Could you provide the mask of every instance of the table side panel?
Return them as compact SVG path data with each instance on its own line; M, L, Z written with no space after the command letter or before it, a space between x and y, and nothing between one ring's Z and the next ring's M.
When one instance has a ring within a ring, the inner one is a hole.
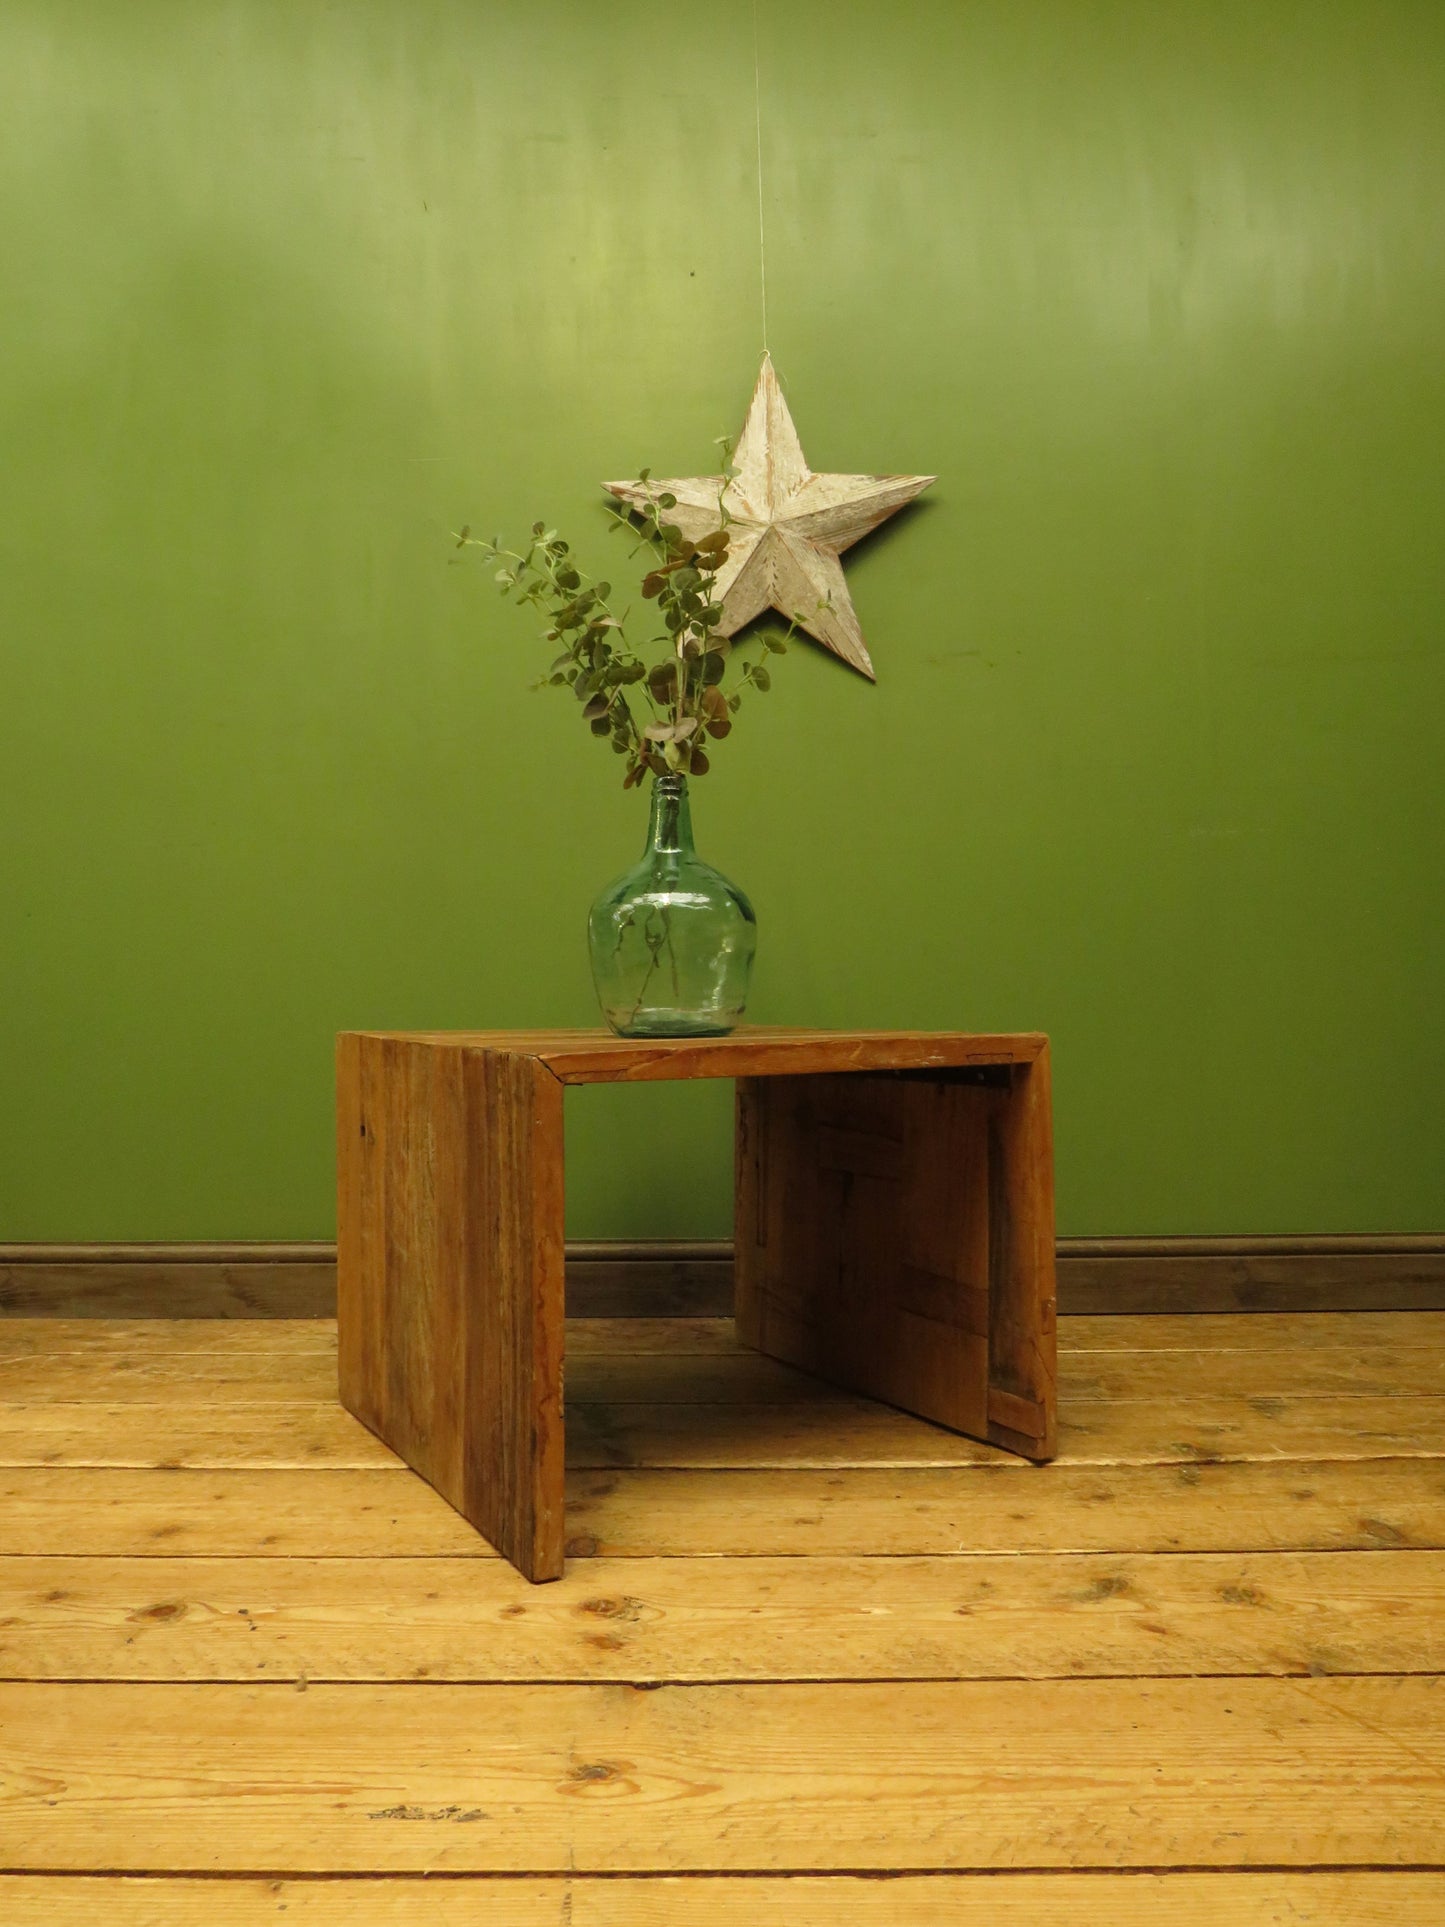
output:
M736 1139L736 1313L742 1341L805 1370L1032 1458L1054 1451L1052 1211L1047 1079L1030 1086L1031 1069L1005 1066L940 1078L853 1075L738 1080Z
M1050 1055L1046 1046L1032 1064L1013 1068L994 1121L990 1163L989 1394L989 1438L995 1443L1038 1459L1052 1458L1057 1450L1055 1228Z
M821 1376L975 1435L986 1431L988 1394L986 1196L989 1089L958 1082L855 1075L749 1080L739 1082L736 1295L738 1330L744 1342Z
M338 1302L341 1400L532 1579L561 1575L563 1539L562 1331L563 1327L562 1087L537 1060L394 1037L363 1037L342 1040L338 1089L339 1151Z

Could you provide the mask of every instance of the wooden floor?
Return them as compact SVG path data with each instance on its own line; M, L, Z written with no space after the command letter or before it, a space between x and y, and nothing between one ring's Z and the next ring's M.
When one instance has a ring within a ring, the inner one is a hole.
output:
M569 1326L569 1572L560 1584L532 1589L334 1402L334 1327L320 1322L0 1321L0 1923L124 1927L274 1922L526 1927L1124 1927L1316 1923L1436 1927L1445 1921L1445 1460L1445 1313L1065 1320L1062 1459L1040 1470L743 1353L718 1322L616 1321Z

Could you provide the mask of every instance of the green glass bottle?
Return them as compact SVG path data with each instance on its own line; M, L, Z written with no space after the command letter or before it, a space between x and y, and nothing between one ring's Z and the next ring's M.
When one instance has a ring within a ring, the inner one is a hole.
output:
M599 895L589 914L589 944L594 982L607 1024L619 1035L633 1037L721 1036L734 1028L744 1013L756 941L756 918L746 895L716 870L698 858L694 848L686 777L666 775L654 778L648 839L641 861Z

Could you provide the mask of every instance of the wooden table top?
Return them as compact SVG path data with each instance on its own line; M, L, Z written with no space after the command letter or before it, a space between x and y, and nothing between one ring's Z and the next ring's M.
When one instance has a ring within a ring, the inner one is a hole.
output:
M890 1030L834 1030L747 1026L719 1038L630 1039L599 1029L465 1031L367 1031L356 1034L367 1038L538 1059L562 1082L570 1084L958 1068L1032 1062L1048 1047L1043 1033L987 1034Z

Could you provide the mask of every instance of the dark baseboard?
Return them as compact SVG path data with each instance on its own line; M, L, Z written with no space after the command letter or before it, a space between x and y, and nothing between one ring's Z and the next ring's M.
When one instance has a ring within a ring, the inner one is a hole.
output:
M1058 1249L1058 1291L1060 1312L1101 1314L1284 1311L1445 1310L1445 1236L1321 1236L1309 1237L1118 1238L1061 1240Z
M335 1244L277 1242L245 1244L0 1245L0 1317L322 1318L335 1316ZM725 1241L605 1242L569 1242L567 1249L567 1309L571 1317L731 1315L731 1244Z
M1060 1312L1106 1314L1284 1311L1445 1310L1445 1234L1422 1236L1365 1236L1064 1239L1057 1248ZM0 1245L0 1316L229 1318L334 1316L336 1251L330 1243ZM731 1311L731 1245L725 1241L570 1242L567 1255L567 1308L571 1316L725 1316Z

